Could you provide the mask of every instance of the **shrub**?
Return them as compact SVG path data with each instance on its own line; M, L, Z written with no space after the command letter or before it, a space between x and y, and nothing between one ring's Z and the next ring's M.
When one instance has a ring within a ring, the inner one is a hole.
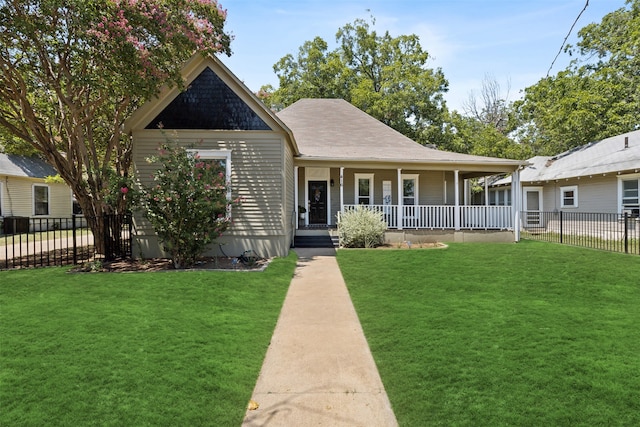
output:
M338 232L341 246L357 248L372 248L381 245L384 241L384 236L387 226L381 213L359 206L355 209L346 211L341 214L338 225Z
M223 166L215 161L201 160L198 155L176 144L167 143L162 145L157 156L148 159L149 162L158 163L159 167L153 175L153 186L142 189L142 202L145 209L145 216L149 219L161 242L165 251L169 254L176 268L184 268L194 265L198 257L204 253L208 246L224 232L230 224L230 218L227 214L233 201L227 199L227 184Z

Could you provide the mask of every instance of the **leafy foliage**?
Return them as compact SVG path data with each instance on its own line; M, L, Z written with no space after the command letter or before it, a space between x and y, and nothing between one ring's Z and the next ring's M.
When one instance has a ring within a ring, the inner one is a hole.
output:
M147 216L165 249L173 261L176 268L181 268L193 266L198 258L206 250L207 246L221 235L230 226L230 218L227 214L231 208L230 202L227 198L227 183L224 169L215 161L202 160L198 155L174 143L166 143L161 146L157 156L151 157L147 161L160 164L153 176L153 185L142 189L142 202Z
M296 58L289 53L273 66L279 80L279 88L274 90L271 86L264 86L259 94L266 104L276 109L285 107L302 98L342 98L396 130L421 143L439 143L444 113L446 109L443 97L448 85L441 70L427 67L429 56L427 51L423 50L416 35L405 35L393 37L387 32L380 36L365 20L359 19L337 30L336 39L340 47L330 52L326 41L318 37L301 45Z
M72 189L94 233L98 248L103 244L102 225L91 218L99 218L104 213L120 213L126 209L125 198L108 199L105 194L113 177L128 177L131 163L131 139L122 133L124 120L136 108L156 94L163 84L181 85L181 64L198 50L206 54L229 51L229 38L223 30L226 13L215 0L133 1L111 0L99 2L80 0L8 0L0 3L0 135L7 137L10 152L23 149L16 142L21 141L43 155Z
M592 23L580 30L578 47L568 46L567 51L572 55L578 55L569 68L560 72L555 76L546 77L525 90L525 99L516 103L520 119L526 124L520 130L518 137L522 142L530 145L534 154L552 155L576 146L640 128L640 59L638 55L640 48L640 0L630 0L627 7L619 9L605 16L600 24Z
M384 234L387 227L381 213L359 206L357 208L343 212L340 216L338 227L339 238L341 246L355 248L372 248L381 245L384 241Z

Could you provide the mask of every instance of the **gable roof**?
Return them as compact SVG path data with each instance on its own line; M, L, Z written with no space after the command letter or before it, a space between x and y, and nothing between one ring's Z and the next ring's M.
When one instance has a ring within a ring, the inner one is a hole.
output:
M528 160L533 164L521 171L521 182L538 182L605 174L630 173L640 172L640 130L638 130L589 143L569 150L554 156L538 156ZM511 177L505 177L492 185L503 185L511 182Z
M37 157L29 157L17 155L0 153L0 175L4 175L27 178L38 178L43 179L49 176L55 176L58 172L51 165Z
M253 110L210 68L206 67L201 72L188 86L186 90L180 94L146 126L146 129L157 129L161 124L164 129L196 129L219 130L272 130L257 113Z
M276 114L293 131L301 153L299 157L303 159L318 160L387 162L443 164L460 163L473 164L518 166L526 163L521 161L469 155L444 151L424 146L419 144L342 99L302 99Z
M296 142L291 131L276 114L266 107L262 101L252 92L215 56L196 53L183 66L182 73L187 89L208 67L216 77L224 87L222 98L232 96L245 103L248 108L244 110L245 114L249 109L255 116L250 119L253 124L262 122L266 125L263 130L270 129L283 132L287 135L287 140L291 145L295 154L299 152ZM125 122L124 129L125 133L129 133L134 129L144 129L154 124L154 119L160 115L177 99L186 92L175 87L164 87L157 97L147 102L137 109ZM204 93L204 97L212 95L219 99L220 93ZM221 130L229 130L228 122Z

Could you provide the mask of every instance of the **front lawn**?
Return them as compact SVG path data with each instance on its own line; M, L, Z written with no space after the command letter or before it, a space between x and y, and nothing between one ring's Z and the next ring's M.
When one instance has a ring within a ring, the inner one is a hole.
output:
M339 250L338 260L400 426L467 426L548 425L553 426L640 425L640 257L545 243L528 241L515 244L452 244L448 249L428 250Z
M297 260L293 254L287 258L274 260L265 272L184 272L68 274L66 267L0 272L0 426L81 425L119 426L166 425L176 426L217 425L240 425L262 363Z

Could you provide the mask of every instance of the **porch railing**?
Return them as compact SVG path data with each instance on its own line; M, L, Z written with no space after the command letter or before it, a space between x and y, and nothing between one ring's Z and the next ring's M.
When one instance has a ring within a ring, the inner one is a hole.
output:
M396 205L343 205L343 211L353 210L359 206L381 213L389 229L403 228L412 229L456 229L456 209L459 209L460 229L513 229L513 223L512 206L462 206L440 205L403 205L401 211L403 215L399 216L400 206Z

